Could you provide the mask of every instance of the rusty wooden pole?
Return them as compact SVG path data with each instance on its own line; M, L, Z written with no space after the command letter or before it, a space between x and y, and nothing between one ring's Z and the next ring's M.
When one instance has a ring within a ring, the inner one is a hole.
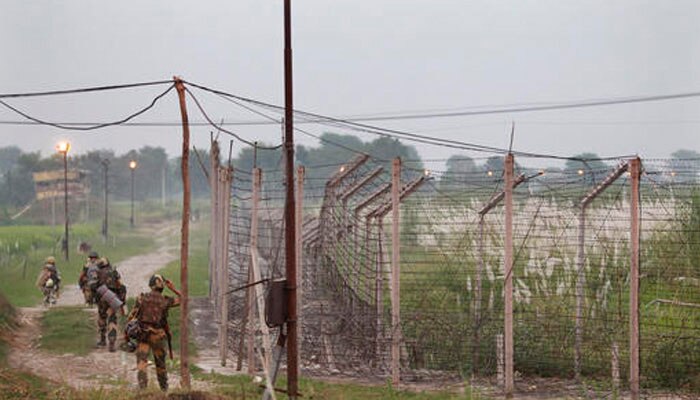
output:
M69 225L70 221L69 217L68 194L67 166L67 158L68 148L62 152L63 156L64 176L64 221L65 225L64 240L65 260L69 262Z
M504 295L505 299L504 332L505 362L505 385L504 389L506 398L512 398L514 389L514 354L513 331L513 170L514 160L512 154L508 154L505 159L504 183L505 201L505 237L504 244L505 248L504 267L505 276Z
M640 184L641 162L638 157L631 160L629 169L631 176L631 203L630 210L631 216L630 245L631 250L630 261L630 338L630 398L633 400L639 399L640 393L640 373L639 342L640 335L639 316L639 267L640 233L639 214Z
M190 143L189 144L190 136L184 84L179 77L174 77L175 85L178 92L182 123L183 133L183 139L181 169L183 185L183 202L181 236L181 247L180 251L181 263L180 275L181 287L181 302L180 306L181 310L180 329L180 365L181 387L185 389L190 389L189 361L188 324L188 298L189 294L188 281L188 260L190 205L189 151Z
M284 137L286 174L285 231L285 244L288 315L287 328L287 339L288 343L287 356L287 392L290 400L297 399L298 385L298 343L297 320L297 299L296 242L296 234L294 213L295 209L294 188L294 169L293 90L291 20L291 0L284 0L284 60L285 82L285 133Z
M304 189L305 169L302 165L297 168L297 180L295 221L296 223L296 244L297 288L297 310L299 346L303 345L303 325L302 321L303 315L303 258L303 239L302 231L303 223L303 205ZM300 358L296 362L300 364Z
M397 386L400 382L400 341L401 337L400 332L400 233L399 229L400 217L400 202L399 195L401 183L400 179L401 173L401 162L400 158L394 158L392 165L392 188L391 192L392 210L392 247L391 270L391 304L392 314L391 357L392 385Z

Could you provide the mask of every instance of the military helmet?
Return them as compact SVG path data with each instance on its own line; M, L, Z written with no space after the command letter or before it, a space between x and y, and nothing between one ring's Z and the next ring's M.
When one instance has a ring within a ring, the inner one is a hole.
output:
M45 262L48 264L55 264L56 261L55 258L56 257L50 256L46 258Z
M153 274L149 280L149 287L153 289L163 289L164 287L165 280L163 276L159 274Z
M99 254L95 251L92 251L88 254L88 258L99 258Z

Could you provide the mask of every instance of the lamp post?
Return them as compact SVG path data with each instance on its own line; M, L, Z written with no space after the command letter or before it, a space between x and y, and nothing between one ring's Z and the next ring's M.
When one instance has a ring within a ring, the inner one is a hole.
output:
M104 175L104 217L102 231L105 242L108 238L108 175L109 159L105 159L101 161L103 169Z
M64 242L65 260L68 261L69 259L69 214L68 199L67 176L67 154L70 148L70 142L59 142L56 147L57 151L62 154L63 158L64 174L64 219L65 223Z
M134 225L134 172L137 166L137 162L135 160L131 160L129 163L129 167L131 171L131 208L130 225L133 229Z

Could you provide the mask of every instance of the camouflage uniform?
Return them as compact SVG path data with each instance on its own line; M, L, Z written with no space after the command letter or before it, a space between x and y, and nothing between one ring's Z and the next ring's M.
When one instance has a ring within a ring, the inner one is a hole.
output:
M57 299L60 292L60 284L61 280L60 275L55 264L55 257L48 257L47 261L39 275L36 284L41 291L45 298L44 303L48 305L50 298L49 294L53 291ZM46 283L50 278L53 282L53 287L46 287ZM53 303L55 303L55 299L53 299Z
M161 390L166 391L168 387L168 381L165 361L166 355L165 343L167 324L167 316L169 308L180 305L180 299L162 295L162 283L159 291L155 288L148 293L142 293L137 299L129 319L138 319L143 331L136 349L139 388L147 388L147 366L149 351L152 351L156 368L157 379Z
M100 339L97 346L104 346L106 336L109 343L109 351L116 351L115 344L117 336L117 317L116 313L104 299L97 299L98 313L98 318L97 323ZM98 274L98 287L104 285L120 297L123 301L126 293L122 290L123 286L121 283L119 274L116 270L112 268L108 261L102 259L99 265ZM91 288L94 296L97 296L96 288Z
M99 255L95 252L91 252L86 263L85 263L79 276L78 283L80 288L84 295L85 303L90 305L95 303L92 291L88 284L88 280L87 273L90 267L96 266L99 261Z

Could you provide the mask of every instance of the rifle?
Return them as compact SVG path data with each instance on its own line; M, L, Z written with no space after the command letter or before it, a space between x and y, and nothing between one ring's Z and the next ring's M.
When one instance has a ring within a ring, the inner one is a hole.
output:
M171 344L172 337L169 326L170 325L166 322L164 326L164 332L165 330L168 345L169 355L170 359L173 360L172 343Z

